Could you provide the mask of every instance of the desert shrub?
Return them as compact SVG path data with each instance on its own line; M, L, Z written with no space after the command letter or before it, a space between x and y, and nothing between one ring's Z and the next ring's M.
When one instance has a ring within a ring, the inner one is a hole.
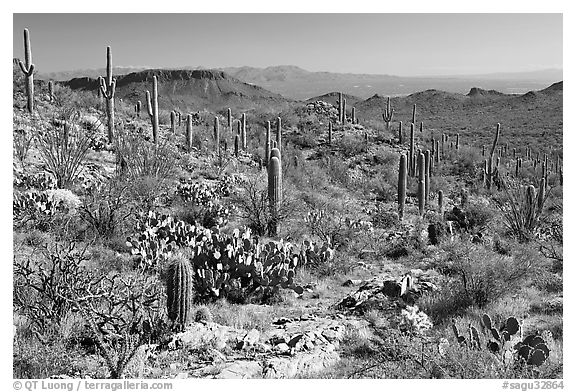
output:
M154 177L162 180L171 176L174 172L176 166L180 158L180 155L175 146L169 139L159 138L157 144L144 140L140 131L119 129L115 141L115 149L117 153L117 163L119 166L119 172L131 179L147 177Z
M480 307L484 306L501 296L515 291L531 277L536 270L535 254L519 248L512 256L505 256L496 254L482 246L461 242L455 242L446 246L447 258L437 261L435 267L441 272L456 279L458 283L456 290L462 293L463 297Z
M134 208L130 204L128 198L128 184L122 182L117 179L111 179L111 180L91 189L86 195L80 210L82 219L86 221L94 232L99 236L105 238L110 238L116 233L119 226L123 224L128 217L132 214Z
M225 205L219 200L223 197L230 196L231 188L231 177L225 177L214 185L210 185L206 183L192 182L191 180L183 181L178 185L177 193L184 203L182 207L182 211L179 215L179 218L190 224L199 225L210 228L216 226L222 227L228 223L228 220L235 209L233 205Z
M165 179L151 176L147 176L131 180L127 189L128 193L128 199L133 201L133 204L137 211L145 211L143 212L154 210L165 203L166 199L172 194L171 189L171 185Z
M358 218L352 219L348 216L340 212L329 209L324 206L319 206L309 211L305 219L307 225L311 235L319 238L320 240L329 244L336 249L344 247L357 239L355 238L362 235L367 231L373 230L372 223Z
M81 126L79 122L79 112L68 109L64 109L59 112L55 116L45 129L37 130L35 134L35 142L40 154L40 158L46 166L48 171L55 175L59 189L69 186L75 180L81 169L94 138L93 134Z
M337 147L345 157L350 158L367 152L367 148L368 146L363 137L357 136L346 135L335 143Z
M237 208L238 216L245 221L248 227L257 235L270 235L269 231L273 218L269 204L267 184L264 174L260 174L239 182L239 192L233 203ZM276 219L277 226L281 228L281 223L294 216L297 206L288 187L283 187L282 198L278 204Z
M20 163L21 167L24 167L25 161L27 157L34 138L33 134L30 130L22 129L15 129L13 135L13 147L14 155Z

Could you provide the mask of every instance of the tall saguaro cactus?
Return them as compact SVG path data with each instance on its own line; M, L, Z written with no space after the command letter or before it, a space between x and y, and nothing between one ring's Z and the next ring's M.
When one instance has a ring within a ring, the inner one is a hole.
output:
M333 127L332 122L329 122L328 133L328 144L331 145L332 143L332 139Z
M415 170L415 166L414 162L415 160L415 156L414 131L414 123L411 123L410 136L410 140L409 161L409 174L410 176L414 176L416 175Z
M351 110L351 118L352 124L356 124L356 110L354 106L353 106Z
M242 130L241 135L242 149L245 150L247 149L247 134L246 119L246 115L247 114L243 113L241 119L242 126Z
M498 122L495 135L489 157L487 160L487 164L485 168L486 180L486 187L490 190L494 179L497 175L498 171L497 167L494 167L494 154L500 135L500 124Z
M403 136L402 121L399 121L398 136L398 143L401 144L403 143Z
M218 156L220 153L220 134L219 119L216 115L214 118L214 128L213 132L214 132L215 151Z
M343 94L344 93L340 92L338 94L338 119L340 123L342 123L344 122L343 117Z
M281 117L278 117L277 120L277 133L276 148L281 151L282 132L282 121Z
M51 103L54 99L54 83L51 79L48 83L48 92L49 100Z
M149 91L146 91L147 110L150 117L152 123L153 139L154 143L157 143L159 124L158 96L158 82L157 77L155 74L153 77L153 88L152 97Z
M227 122L229 131L232 132L233 128L233 123L232 112L231 108L228 108L227 111Z
M188 113L186 120L186 147L188 152L190 152L192 148L192 115Z
M19 61L19 66L25 76L26 83L27 107L28 112L31 113L34 111L34 88L33 77L35 66L32 62L32 57L30 41L29 33L28 29L24 29L24 52L25 62Z
M266 139L265 142L265 154L264 163L267 168L269 161L270 157L271 143L271 122L267 121Z
M170 114L171 133L175 133L176 129L176 113L175 111L171 111Z
M440 190L438 192L438 211L440 215L443 215L443 192L444 191Z
M387 100L387 105L383 114L382 115L383 119L386 124L386 129L389 130L390 124L393 118L394 111L395 110L391 108L391 104L390 97L388 97Z
M192 267L187 259L183 257L179 257L169 265L167 276L167 304L168 316L170 320L179 325L183 329L189 320L192 301L193 274Z
M412 119L412 123L415 124L416 122L416 104L413 105Z
M268 168L268 196L270 212L270 220L268 230L268 234L271 236L277 236L278 230L278 223L279 205L282 195L282 179L281 166L280 151L274 148L271 153L271 157Z
M407 157L403 153L400 157L399 169L398 180L398 213L399 219L401 222L404 216L404 211L406 196L407 174Z
M417 192L418 196L419 214L421 216L423 216L425 212L425 157L423 153L419 153L417 159L418 165L417 163L418 171L418 185Z
M431 161L431 152L430 150L426 150L424 154L425 158L425 166L424 171L425 169L425 204L427 207L429 199L430 183Z
M106 78L101 77L99 78L100 84L100 90L102 94L106 101L106 108L108 123L107 121L108 135L108 142L112 144L114 137L114 117L115 119L114 101L116 82L112 75L112 58L111 47L107 45L107 55Z

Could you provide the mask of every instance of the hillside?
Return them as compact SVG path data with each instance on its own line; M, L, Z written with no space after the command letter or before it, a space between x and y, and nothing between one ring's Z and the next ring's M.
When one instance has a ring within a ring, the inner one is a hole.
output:
M156 69L136 72L117 76L116 93L117 97L134 103L139 100L145 103L145 90L152 90L152 82L154 74L158 77L160 106L179 109L185 111L205 109L211 111L218 111L224 108L231 107L241 110L258 109L265 112L287 107L293 102L258 86L249 84L232 77L221 71L211 70L168 70ZM70 80L62 84L75 90L96 91L98 84L97 79L84 77Z

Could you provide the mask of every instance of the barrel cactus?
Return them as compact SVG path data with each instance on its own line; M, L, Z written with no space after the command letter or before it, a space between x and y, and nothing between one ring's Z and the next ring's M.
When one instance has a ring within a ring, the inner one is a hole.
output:
M180 328L183 328L190 319L190 311L193 298L193 294L192 290L193 284L193 272L190 262L183 255L176 255L168 267L167 278L167 304L168 316L171 321Z

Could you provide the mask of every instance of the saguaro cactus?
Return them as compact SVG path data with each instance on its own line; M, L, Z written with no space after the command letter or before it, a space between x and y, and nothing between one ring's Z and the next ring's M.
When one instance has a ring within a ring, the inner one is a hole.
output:
M142 104L140 100L138 100L135 106L136 117L137 115L138 119L140 116Z
M216 115L214 118L214 127L213 131L214 135L215 151L219 156L220 152L220 134L219 119Z
M444 191L440 190L438 192L438 211L440 215L443 215L443 192Z
M400 222L404 216L404 211L406 196L407 174L407 157L403 153L400 157L399 171L398 180L398 213Z
M351 114L351 118L352 124L355 124L356 122L356 111L355 107L352 107Z
M426 150L424 154L425 156L425 188L425 203L426 207L428 205L429 197L430 182L431 160L431 154L430 150Z
M423 216L425 212L425 159L424 154L420 153L418 155L418 187L417 192L418 196L419 214L421 216Z
M409 161L409 165L410 163L409 170L409 175L411 176L415 176L415 168L414 161L415 153L414 148L415 150L414 139L414 123L411 123L410 136L410 140Z
M111 47L107 45L107 65L106 69L107 71L106 78L101 77L99 78L100 84L100 90L106 101L106 108L108 123L107 121L108 135L108 142L112 143L114 139L114 120L115 118L114 101L116 81L112 76L112 58Z
M423 133L423 122L420 122L420 133Z
M276 132L277 130L276 148L278 148L281 152L282 128L282 121L281 117L278 117L277 120L277 127Z
M460 133L456 134L456 150L459 150L460 146L460 138L459 134Z
M387 105L383 114L382 115L383 119L386 124L386 129L389 130L390 124L393 118L394 109L391 108L391 104L390 97L388 97L387 100Z
M346 114L346 100L347 99L343 98L342 111L342 122L344 125L347 121Z
M27 109L30 114L34 111L34 88L33 77L35 66L32 62L32 58L30 40L29 33L28 29L24 29L24 52L25 62L19 61L19 66L25 76L26 84L25 88L27 97Z
M51 79L48 83L48 98L50 102L52 102L54 98L54 83Z
M158 84L157 77L155 74L153 77L153 88L152 97L149 91L146 91L146 97L148 116L149 114L152 124L153 140L156 144L157 140L159 126L158 105Z
M417 123L416 122L416 104L413 104L412 121L413 124Z
M246 120L246 115L247 114L243 113L241 119L242 126L241 139L242 145L242 149L245 150L247 149L247 138L246 133L247 135Z
M498 122L495 135L490 153L489 157L487 161L488 163L486 169L485 167L486 173L486 185L487 189L491 189L491 187L493 180L497 175L498 171L496 166L495 168L493 160L494 158L494 154L500 135L500 124Z
M171 111L170 114L171 133L175 133L176 129L176 115L175 111Z
M330 145L332 144L332 140L333 126L331 122L329 122L328 131L328 144Z
M277 149L273 149L271 153L271 157L268 169L268 194L270 213L270 220L268 230L268 234L273 237L277 236L278 228L278 214L279 205L282 195L282 183L281 160L278 156L281 152Z
M267 121L266 139L265 142L265 156L264 163L267 168L269 161L270 157L271 143L271 122Z
M231 108L228 108L227 111L227 119L228 127L230 131L231 133L233 129L233 121Z
M398 140L399 144L402 144L403 142L403 136L402 121L399 121L398 136Z
M189 261L183 257L179 257L169 265L167 276L167 304L168 316L170 320L177 324L183 329L189 320L190 316L190 311L192 302L193 274L192 268Z
M186 120L186 147L188 152L190 152L192 148L192 118L191 114L188 114Z

